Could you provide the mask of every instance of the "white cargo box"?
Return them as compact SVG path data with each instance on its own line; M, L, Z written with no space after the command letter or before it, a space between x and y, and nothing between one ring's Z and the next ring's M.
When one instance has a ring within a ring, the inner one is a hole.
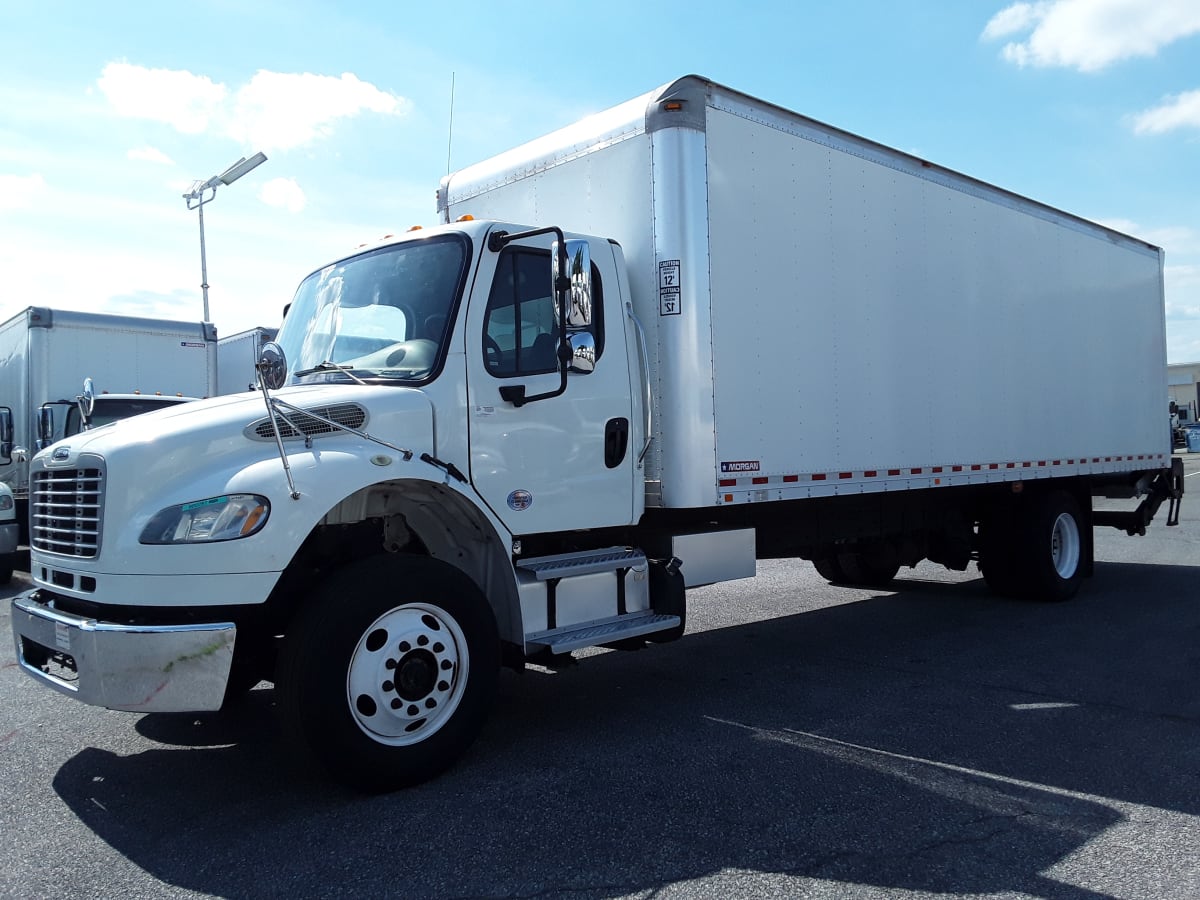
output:
M653 442L645 464L651 502L682 507L1158 468L1171 456L1161 402L1166 395L1162 253L1152 245L692 76L443 179L438 206L446 222L465 214L602 235L620 243L629 267L633 305L648 333L652 369Z

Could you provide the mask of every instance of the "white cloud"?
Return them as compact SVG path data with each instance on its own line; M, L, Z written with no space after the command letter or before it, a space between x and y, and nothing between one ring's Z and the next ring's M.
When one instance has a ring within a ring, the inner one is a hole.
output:
M225 101L227 90L224 85L214 84L209 78L181 70L149 69L127 63L109 63L102 71L98 86L118 113L126 117L148 119L168 123L182 133L197 134L206 131L210 121Z
M126 158L136 161L143 161L167 165L173 165L173 161L166 154L159 150L149 146L129 150Z
M269 149L285 149L302 145L331 134L336 120L355 116L365 111L387 114L404 114L409 108L408 101L385 92L349 73L338 77L310 74L286 74L260 70L245 86L238 90L229 127L230 135L244 144Z
M1098 223L1115 230L1163 248L1169 257L1200 255L1200 232L1187 226L1171 226L1145 227L1133 221L1125 219L1099 219Z
M1052 67L1059 66L1092 73L1118 61L1139 56L1154 56L1161 47L1200 32L1200 4L1193 0L1044 0L1036 3L1019 2L1006 7L991 18L980 37L986 40L1007 38L1023 32L1030 32L1027 40L1010 42L1001 51L1005 59L1020 66Z
M411 107L410 101L379 89L347 72L338 77L307 73L297 74L259 70L247 83L232 91L224 84L215 84L207 77L180 70L151 69L126 63L110 63L105 67L97 84L120 115L162 122L190 135L213 129L245 146L266 150L291 149L331 135L337 121L370 112L386 115L404 115Z
M0 211L5 210L29 208L35 199L47 186L41 174L34 174L29 176L0 175Z
M985 28L982 38L986 40L994 40L1010 37L1015 34L1026 31L1035 26L1044 15L1044 3L1036 3L1018 2L1002 10L993 16Z
M306 196L295 180L281 177L270 180L264 184L259 194L261 200L269 206L285 209L292 213L299 213L306 206Z
M1134 131L1140 134L1160 134L1179 128L1193 127L1200 128L1200 90L1192 90L1165 99L1163 103L1139 114L1134 117Z

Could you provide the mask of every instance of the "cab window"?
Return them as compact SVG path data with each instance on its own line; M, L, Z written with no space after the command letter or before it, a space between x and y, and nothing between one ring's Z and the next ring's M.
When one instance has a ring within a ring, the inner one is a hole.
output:
M498 378L554 372L558 369L557 356L559 339L554 298L551 291L551 257L550 252L512 246L502 253L489 297L484 326L484 363L487 371ZM593 264L593 321L590 330L594 335L598 359L602 346L599 312L602 306L598 271Z

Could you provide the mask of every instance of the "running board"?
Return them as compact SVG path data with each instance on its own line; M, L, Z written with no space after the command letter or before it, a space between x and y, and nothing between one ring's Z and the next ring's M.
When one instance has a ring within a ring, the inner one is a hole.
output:
M529 654L545 648L555 654L561 654L584 648L641 636L680 626L680 616L644 612L619 616L609 620L565 627L532 634L526 636L526 649Z

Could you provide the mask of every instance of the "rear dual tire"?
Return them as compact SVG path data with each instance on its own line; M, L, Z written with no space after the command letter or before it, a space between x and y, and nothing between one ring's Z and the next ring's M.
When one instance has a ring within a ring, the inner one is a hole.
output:
M980 545L980 568L989 587L999 594L1046 602L1057 602L1071 598L1080 588L1088 556L1089 524L1077 500L1068 491L1057 490L1023 498L1009 507L991 511L981 524Z

